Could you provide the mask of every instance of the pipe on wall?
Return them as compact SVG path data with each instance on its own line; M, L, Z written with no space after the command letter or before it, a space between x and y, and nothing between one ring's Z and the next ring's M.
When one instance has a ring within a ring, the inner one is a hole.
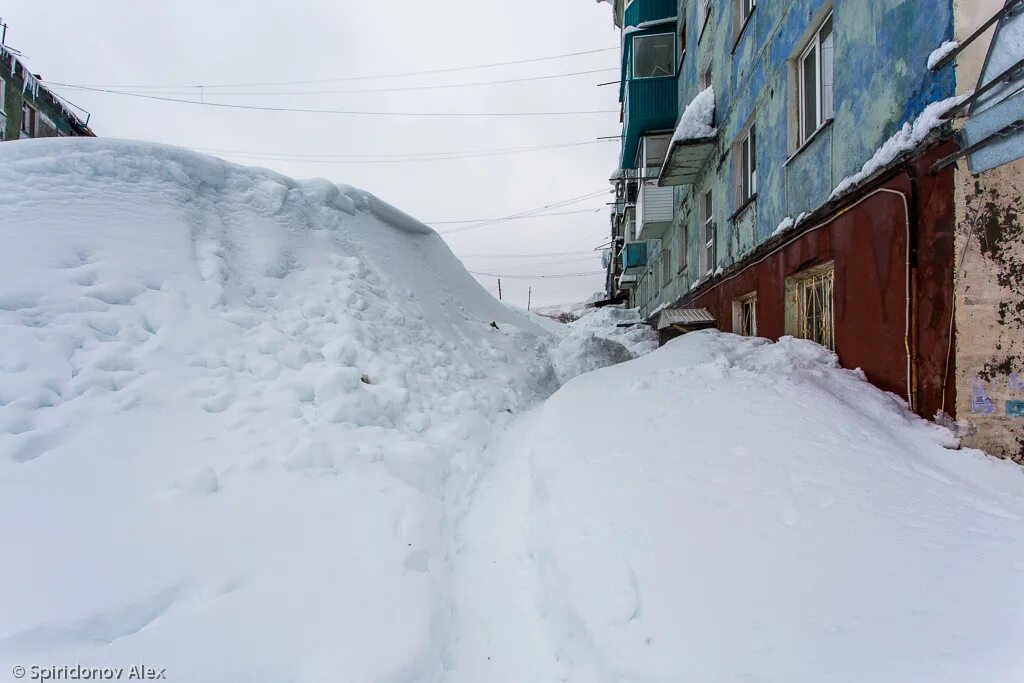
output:
M913 238L913 226L910 197L908 193L895 189L882 187L875 189L811 227L796 234L757 260L747 265L738 271L721 279L710 291L735 278L781 251L803 237L829 225L846 213L875 196L881 194L897 195L901 200L904 211L905 227L905 316L904 347L906 355L906 387L908 404L913 412L917 409L917 393L915 385L915 370L912 331L913 310L912 255L914 249ZM904 168L901 173L906 176L911 187L913 187L913 176Z

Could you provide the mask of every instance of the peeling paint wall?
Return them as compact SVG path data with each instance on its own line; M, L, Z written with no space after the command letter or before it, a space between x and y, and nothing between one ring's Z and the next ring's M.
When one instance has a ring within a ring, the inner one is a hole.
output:
M955 275L956 337L955 366L957 390L956 420L965 444L1024 463L1024 161L1019 161L973 176L965 159L958 163L956 186L956 258ZM966 49L957 59L955 68L958 93L974 90L995 29ZM956 0L955 9L957 39L963 39L1001 8L1004 0Z
M745 28L737 34L734 0L714 0L712 19L702 28L697 0L679 0L677 33L685 22L687 51L679 73L679 112L700 92L700 76L710 65L716 97L717 149L696 185L676 188L676 217L662 240L677 260L685 239L688 263L671 282L645 288L651 295L635 300L643 315L687 292L699 275L702 221L697 205L698 194L710 186L714 191L718 265L729 267L768 239L783 219L820 208L840 181L860 170L877 149L905 123L916 118L929 103L954 95L954 72L931 73L926 67L930 53L953 35L953 0L776 0L758 3ZM833 15L835 42L834 119L797 153L796 136L796 77L793 60L830 11ZM735 143L751 119L757 126L758 192L756 200L739 213ZM655 284L661 265L652 262L648 278Z

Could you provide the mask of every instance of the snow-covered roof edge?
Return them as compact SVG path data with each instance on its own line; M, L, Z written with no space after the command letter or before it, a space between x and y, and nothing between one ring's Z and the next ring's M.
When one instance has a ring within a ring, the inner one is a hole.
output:
M8 46L0 44L0 58L6 57L10 59L11 65L10 74L13 79L20 64L23 79L22 94L30 94L34 100L38 101L40 92L46 92L62 113L76 125L88 131L87 124L76 114L68 109L61 98L43 85L41 81L31 71L25 62L20 59L20 54Z

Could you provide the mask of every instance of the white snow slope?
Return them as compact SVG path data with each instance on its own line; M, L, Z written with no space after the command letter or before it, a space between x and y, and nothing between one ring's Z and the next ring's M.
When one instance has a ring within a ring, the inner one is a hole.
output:
M788 338L776 343L709 332L689 334L640 359L578 377L514 425L491 453L490 464L460 525L465 541L455 577L460 646L449 681L478 681L852 683L1019 683L1024 668L1024 474L1018 466L971 451L948 451L949 433L915 417L895 398L867 384L859 373L839 369L832 354L811 343Z
M556 368L581 372L650 350L638 332L610 327L628 312L589 315L560 340L488 297L430 230L366 194L322 181L299 182L167 147L96 140L4 142L0 155L0 487L0 669L67 666L166 667L167 680L188 682L523 683L528 682L1019 683L1024 659L1024 481L1020 468L973 451L951 451L949 434L920 420L813 344L787 339L777 343L696 332L635 360L580 375L557 390ZM597 360L577 357L598 338Z
M434 669L447 626L445 488L456 491L468 468L497 426L556 388L541 329L495 301L477 285L436 234L362 192L321 181L299 182L169 147L100 140L4 142L0 155L0 485L0 671L33 664L152 665L179 681L409 681Z

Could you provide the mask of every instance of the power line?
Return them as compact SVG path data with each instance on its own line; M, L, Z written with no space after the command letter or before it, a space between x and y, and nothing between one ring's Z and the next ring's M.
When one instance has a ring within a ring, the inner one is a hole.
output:
M470 270L470 274L479 275L483 278L500 278L510 280L563 280L569 278L587 278L588 275L595 275L602 274L605 270L590 270L586 272L566 272L550 275L506 275L496 272L479 272L475 270Z
M308 163L335 164L371 164L429 162L490 157L568 148L596 144L601 141L591 141L582 143L516 148L500 151L483 151L474 153L456 154L435 153L431 155L412 155L406 156L392 155L388 158L374 158L375 155L352 155L348 157L344 155L293 155L255 152L251 153L216 150L201 148L192 148L196 151L205 153L220 154L240 159L260 161L290 161Z
M617 68L609 68L513 79L444 84L382 88L338 90L292 91L219 91L211 92L209 86L185 86L170 90L148 89L141 91L137 88L117 88L118 92L125 93L155 95L185 95L250 96L358 94L433 90L462 88L511 84L572 77L617 71ZM97 87L51 81L48 85L74 89L88 89Z
M463 227L439 232L439 234L450 234L485 227L501 223L534 215L550 209L558 208L576 203L593 199L608 192L608 190L599 190L588 194L551 204L531 210L492 220Z
M452 155L497 153L525 151L587 145L601 143L600 139L547 145L493 148L471 150L449 150L441 152L401 153L376 153L316 154L302 154L287 152L233 150L195 147L192 150L210 153L221 153L268 156L285 156L299 158L351 158L362 159L432 157Z
M520 254L467 254L457 255L462 258L499 259L515 259L524 258L553 257L588 254L597 254L594 251L589 250L585 251L572 251L544 253Z
M199 101L138 93L82 86L77 86L79 90L159 101L229 109L297 113L331 114L336 115L369 116L447 117L530 117L588 115L618 113L617 110L589 110L534 112L406 112L320 109L277 107Z
M533 214L528 216L524 216L521 218L536 218L552 216L559 216L601 212L601 208L595 209L587 209L559 212ZM511 218L503 218L499 219L485 219L469 220L447 221L423 221L428 225L462 224L469 223L483 223L498 220L514 220Z
M182 85L169 84L161 85L145 84L139 85L91 84L87 87L100 88L132 89L149 88L179 88L183 87L202 88L217 88L301 85L336 82L345 82L414 76L465 71L547 61L612 51L617 51L619 47L611 47L550 56L470 66L387 74L294 81L216 84Z

